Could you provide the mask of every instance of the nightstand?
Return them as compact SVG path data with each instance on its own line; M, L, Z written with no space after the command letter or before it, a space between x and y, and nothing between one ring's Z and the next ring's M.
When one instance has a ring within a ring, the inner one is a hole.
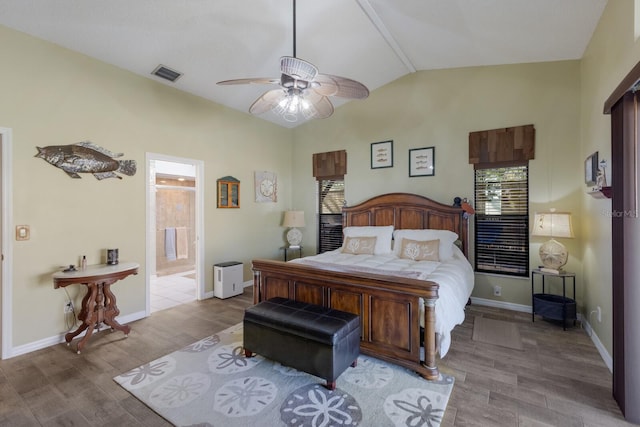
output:
M280 248L284 250L284 260L285 262L289 260L289 251L293 252L298 251L298 257L301 258L302 256L302 252L303 248L304 247L300 246L295 247L286 246L282 248Z
M535 313L545 318L562 321L564 330L566 330L566 320L573 320L574 325L577 317L575 295L575 273L564 272L556 274L542 271L539 269L533 269L531 273L532 316L532 322L535 322ZM545 278L556 277L562 280L562 296L545 292ZM566 296L566 279L571 279L573 290L573 299ZM542 284L542 293L535 293L535 277L540 275Z

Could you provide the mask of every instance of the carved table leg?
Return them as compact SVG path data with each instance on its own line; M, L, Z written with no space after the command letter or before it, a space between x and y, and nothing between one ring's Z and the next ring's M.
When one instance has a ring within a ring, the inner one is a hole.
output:
M76 331L65 335L65 339L69 344L73 338L81 333L81 332L87 330L84 336L78 343L77 348L77 352L79 355L87 341L92 334L96 324L97 318L95 311L98 292L98 286L94 283L90 283L86 285L88 286L87 293L83 299L82 304L82 309L79 318L83 323Z
M105 298L104 319L104 323L109 326L110 326L112 330L118 330L123 331L126 337L130 332L130 326L126 325L122 325L114 319L120 312L116 304L116 299L115 295L111 292L110 288L111 284L105 284L103 290Z
M81 333L86 329L88 325L84 321L87 317L87 311L88 301L91 296L91 292L89 288L87 288L87 292L83 298L81 305L81 310L78 316L78 319L83 322L75 331L65 334L65 340L68 346L74 338Z

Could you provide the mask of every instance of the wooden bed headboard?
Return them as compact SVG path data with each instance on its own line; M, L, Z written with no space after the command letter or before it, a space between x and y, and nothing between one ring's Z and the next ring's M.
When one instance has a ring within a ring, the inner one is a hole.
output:
M462 244L462 252L468 257L468 223L462 208L441 204L423 196L407 193L390 193L374 197L357 205L342 208L343 227L352 226L382 226L393 225L395 229L440 229L449 230L457 233Z

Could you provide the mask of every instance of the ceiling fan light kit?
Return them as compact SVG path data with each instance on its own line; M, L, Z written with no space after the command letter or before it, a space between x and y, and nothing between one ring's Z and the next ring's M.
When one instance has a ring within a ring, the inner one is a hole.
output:
M369 91L366 86L354 80L338 76L319 73L318 69L312 64L296 57L296 0L293 0L293 56L285 56L280 59L281 78L247 78L222 81L217 84L222 85L249 84L269 84L281 86L277 89L269 90L259 97L249 108L249 112L257 116L271 110L289 122L297 122L301 116L306 120L326 118L333 114L334 108L328 97L333 96L349 99L363 99L369 96Z

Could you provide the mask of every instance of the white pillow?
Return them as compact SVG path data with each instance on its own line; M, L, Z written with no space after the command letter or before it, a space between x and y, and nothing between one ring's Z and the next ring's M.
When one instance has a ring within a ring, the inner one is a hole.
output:
M351 237L376 237L376 242L374 250L374 255L389 254L392 252L391 245L393 234L393 226L358 226L344 227L343 232L344 238Z
M446 230L426 229L423 230L419 229L403 229L393 231L394 243L394 254L399 257L400 257L402 245L402 239L405 238L419 241L440 240L439 251L439 258L441 262L450 259L453 255L453 244L458 239L458 235L451 231Z

